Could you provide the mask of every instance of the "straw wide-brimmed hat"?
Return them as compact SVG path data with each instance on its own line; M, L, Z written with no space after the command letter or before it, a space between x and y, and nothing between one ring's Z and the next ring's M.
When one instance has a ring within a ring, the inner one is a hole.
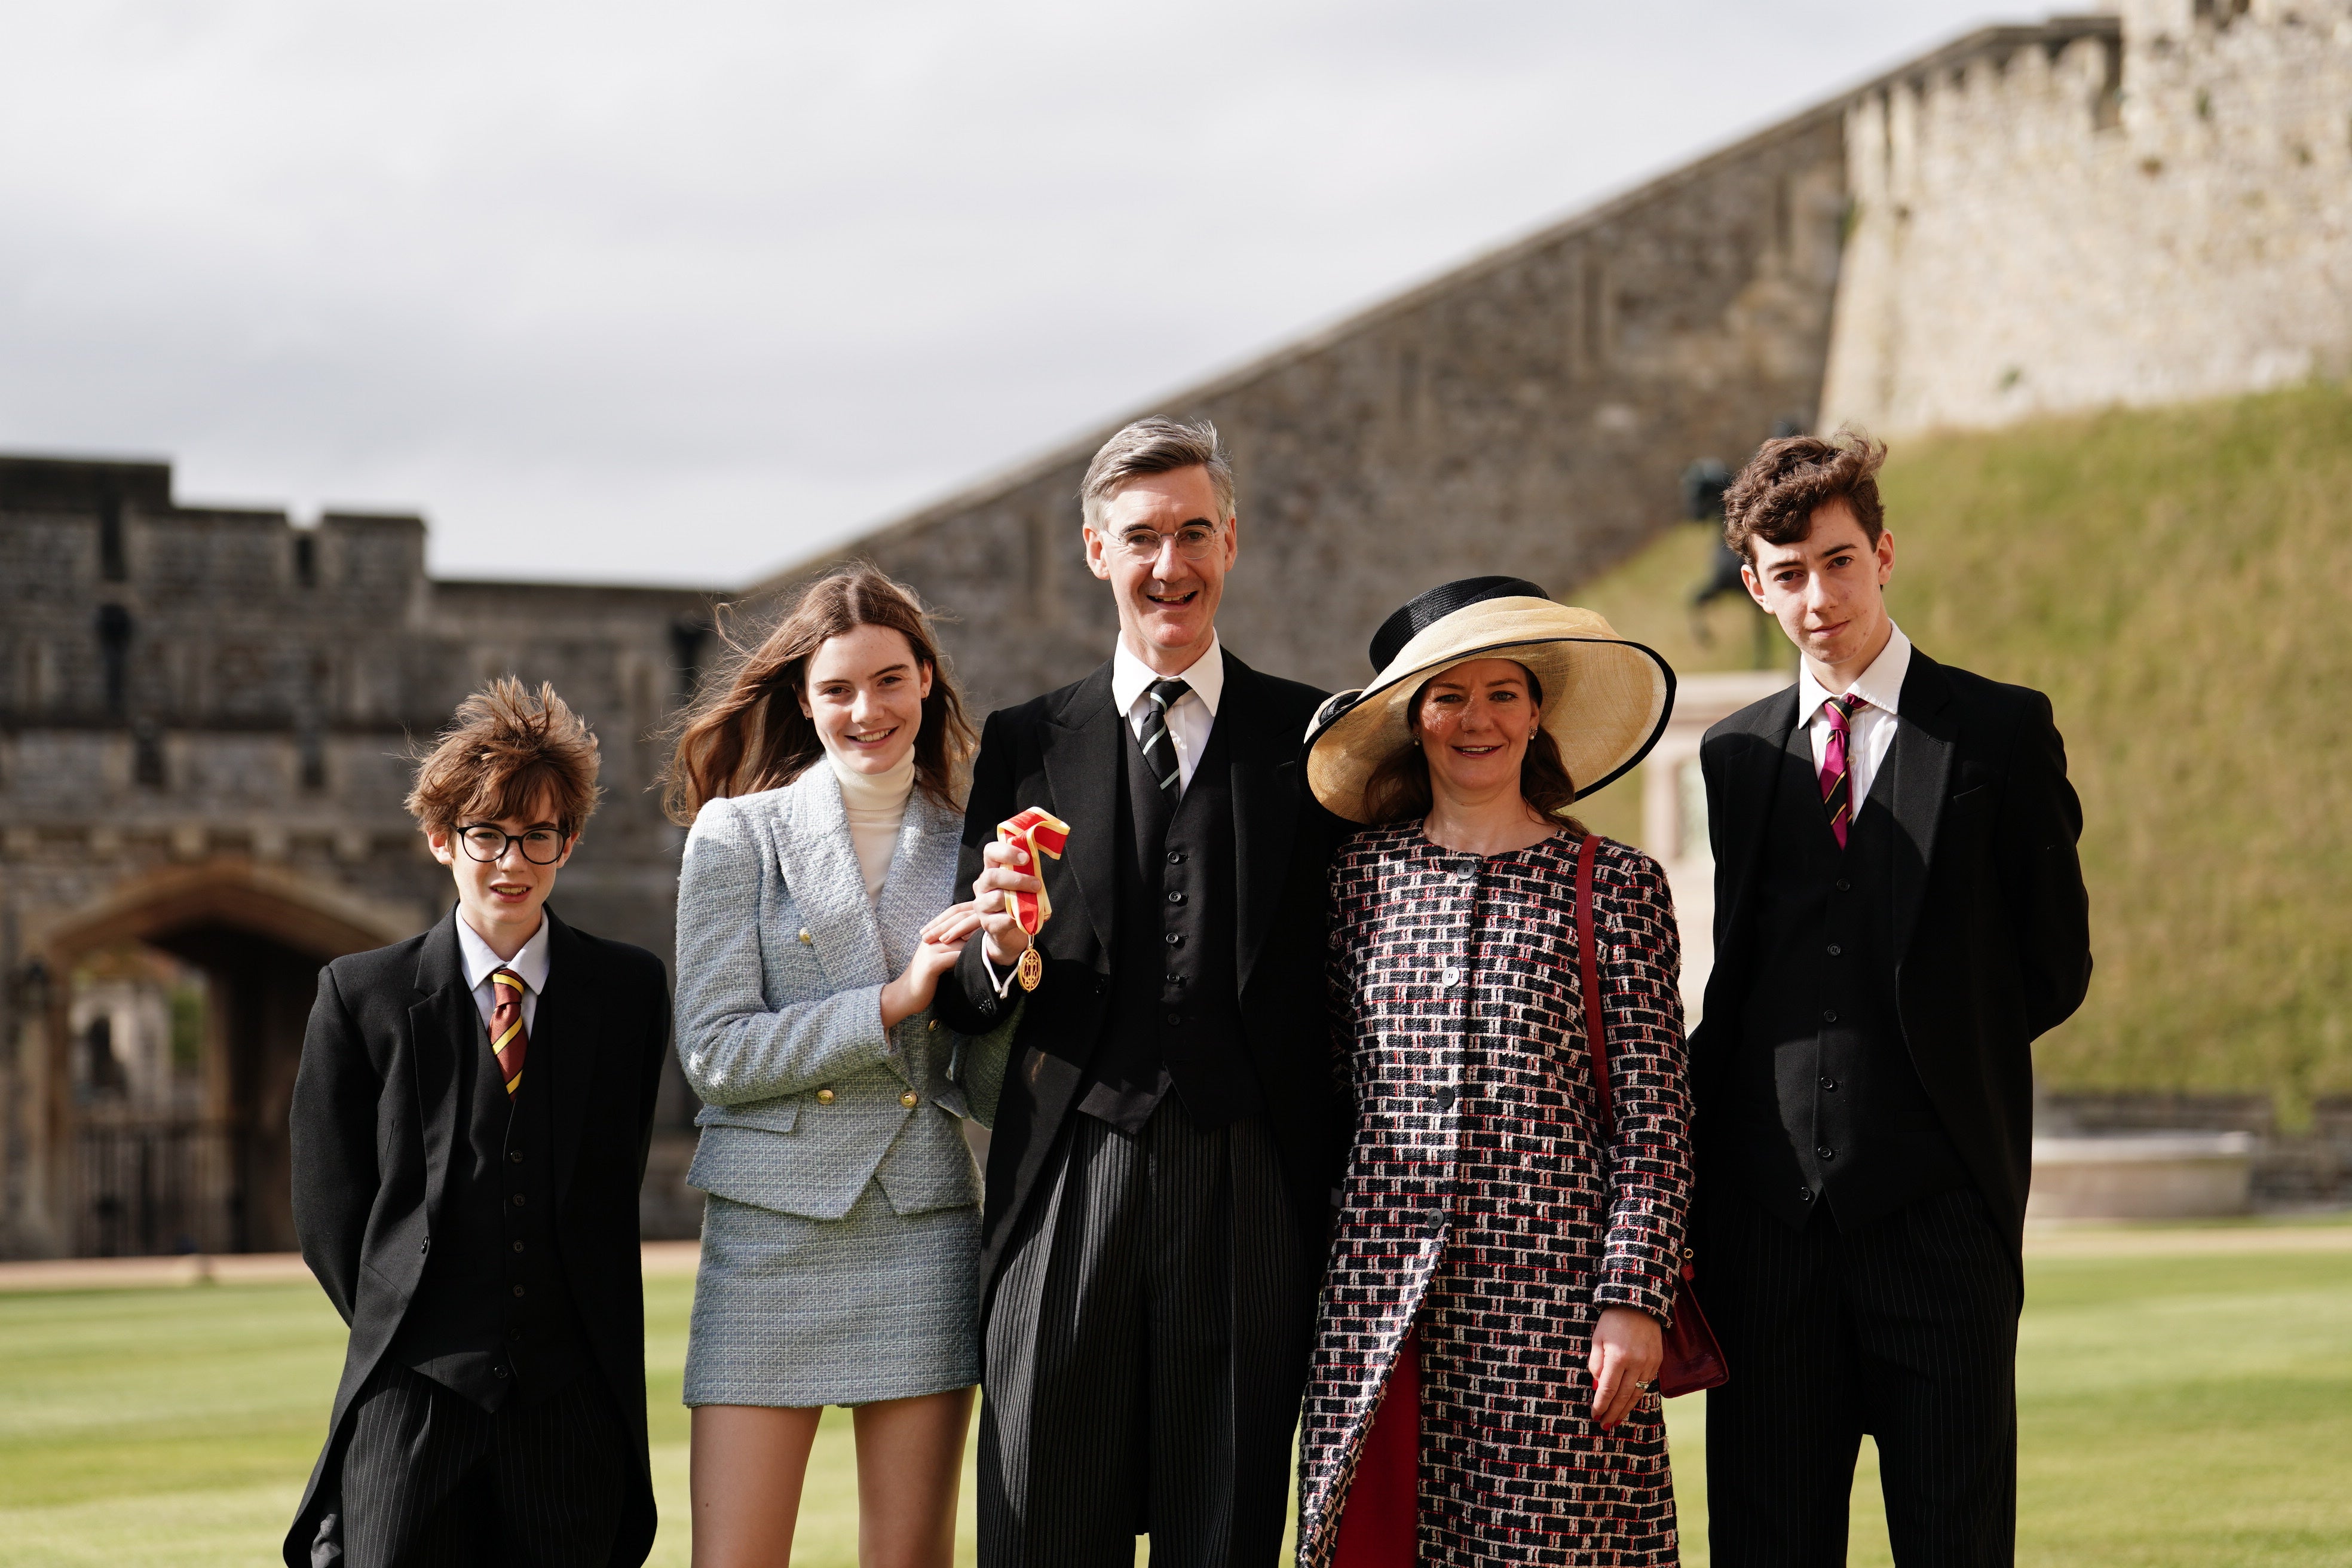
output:
M1370 645L1375 677L1365 689L1336 695L1318 710L1307 734L1308 784L1323 805L1349 820L1366 821L1363 793L1381 763L1413 742L1408 721L1411 699L1423 682L1454 665L1487 658L1514 659L1533 673L1542 688L1541 724L1554 737L1580 799L1625 773L1654 746L1672 710L1675 679L1664 658L1650 647L1621 638L1597 612L1559 604L1526 579L1489 576L1448 583L1417 596L1383 623Z

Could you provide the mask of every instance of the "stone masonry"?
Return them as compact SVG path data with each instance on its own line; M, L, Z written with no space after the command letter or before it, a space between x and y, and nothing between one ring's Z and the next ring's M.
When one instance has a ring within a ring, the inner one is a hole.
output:
M1843 112L1853 208L1822 415L1825 425L1851 417L1881 433L2003 424L2038 414L2224 395L2352 369L2352 0L2129 0L2119 16L2066 19L2038 29L2001 29L2009 43L1942 51L1856 94Z
M1457 575L1507 571L1565 595L1677 521L1679 473L1698 457L1737 463L1775 426L1858 418L1880 432L2003 422L2046 411L2229 394L2352 367L2352 0L2128 0L2121 11L1985 30L1156 407L1216 420L1237 459L1243 555L1220 619L1229 647L1265 669L1339 688L1361 682L1369 632L1411 593ZM656 809L657 734L708 656L715 595L690 591L434 581L417 518L334 514L297 529L283 514L179 505L165 464L0 458L0 1256L288 1247L284 1108L318 963L413 933L446 906L448 884L401 809L410 754L467 691L499 673L553 681L604 738L607 797L555 900L583 926L669 953L679 834ZM749 622L833 561L861 555L915 585L941 611L955 671L981 712L1082 676L1112 647L1112 605L1083 563L1075 492L1098 429L741 594ZM695 1201L680 1184L691 1100L673 1079L645 1205L649 1233L691 1233ZM203 1047L163 1037L193 986L205 995ZM152 1104L134 1089L178 1073Z

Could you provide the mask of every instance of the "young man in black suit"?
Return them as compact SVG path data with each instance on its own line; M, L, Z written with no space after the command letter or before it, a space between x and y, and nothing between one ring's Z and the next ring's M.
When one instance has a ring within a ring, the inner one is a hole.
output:
M283 1550L289 1568L633 1567L646 1556L656 1530L647 1456L637 1198L670 1018L666 972L652 953L572 930L543 904L596 802L596 741L549 686L531 695L510 678L469 699L418 772L408 805L457 885L457 909L418 938L336 961L322 971L292 1100L294 1215L307 1261L352 1331L327 1440Z
M1288 1467L1344 1131L1333 1093L1323 996L1326 880L1336 826L1305 787L1300 742L1323 692L1257 673L1219 647L1214 613L1238 544L1231 471L1213 428L1150 418L1116 434L1091 464L1081 494L1087 562L1114 593L1121 631L1111 658L1084 680L988 718L975 764L960 876L991 913L934 1005L953 1028L980 1035L1021 1011L993 1127L983 1219L984 1398L980 1461L980 1554L987 1568L1127 1562L1143 1532L1160 1568L1274 1563L1283 1533ZM1069 826L1063 858L1042 868L1052 912L1034 940L1001 908L1004 892L1038 890L1038 868L993 837L997 823L1037 805Z
M2091 971L2085 899L2076 851L2081 814L2046 697L1935 662L1890 621L1883 595L1895 561L1874 478L1885 448L1846 432L1768 442L1726 493L1727 541L1744 556L1744 582L1803 655L1798 684L1720 722L1701 749L1716 869L1716 958L1692 1051L1699 1166L1701 1287L1732 1375L1708 1396L1707 1448L1711 1550L1718 1565L1843 1563L1853 1467L1862 1433L1876 1439L1892 1547L1904 1564L2002 1564L2012 1561L2015 1507L2014 1350L2021 1287L2020 1244L2031 1160L2032 1041L2080 1005Z

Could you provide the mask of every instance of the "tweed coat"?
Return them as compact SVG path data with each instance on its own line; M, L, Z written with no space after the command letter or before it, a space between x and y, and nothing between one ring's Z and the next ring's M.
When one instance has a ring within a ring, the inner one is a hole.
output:
M1566 833L1527 849L1484 858L1439 848L1414 825L1368 830L1344 847L1332 865L1329 976L1339 1068L1353 1084L1358 1121L1320 1310L1301 1443L1299 1563L1328 1564L1366 1435L1402 1342L1420 1321L1423 1361L1420 1561L1455 1563L1675 1562L1675 1532L1661 1412L1654 1394L1607 1435L1590 1423L1589 1333L1601 1307L1628 1304L1665 1321L1682 1247L1690 1179L1687 1085L1678 993L1679 941L1663 874L1642 852L1604 839L1597 847L1593 897L1616 1112L1614 1146L1601 1147L1581 1012L1573 894L1578 838Z
M688 1082L704 1102L690 1185L737 1202L815 1219L840 1220L873 1180L901 1215L978 1204L978 1175L957 1119L968 1113L955 1055L961 1037L921 1012L886 1030L880 1020L880 989L904 969L924 924L950 903L962 817L916 791L909 798L893 861L878 898L868 900L835 774L822 762L782 788L707 803L686 844L677 910L677 1047Z

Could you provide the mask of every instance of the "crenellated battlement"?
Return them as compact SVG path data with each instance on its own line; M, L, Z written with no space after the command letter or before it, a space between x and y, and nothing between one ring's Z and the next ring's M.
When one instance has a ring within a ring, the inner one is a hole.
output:
M2000 424L2033 415L2121 403L2147 405L2249 391L2352 367L2352 3L2283 5L2273 0L2131 0L2118 15L2058 18L2040 27L1989 29L1862 89L1843 111L1851 214L1823 398L1824 422L1853 418L1883 431Z

